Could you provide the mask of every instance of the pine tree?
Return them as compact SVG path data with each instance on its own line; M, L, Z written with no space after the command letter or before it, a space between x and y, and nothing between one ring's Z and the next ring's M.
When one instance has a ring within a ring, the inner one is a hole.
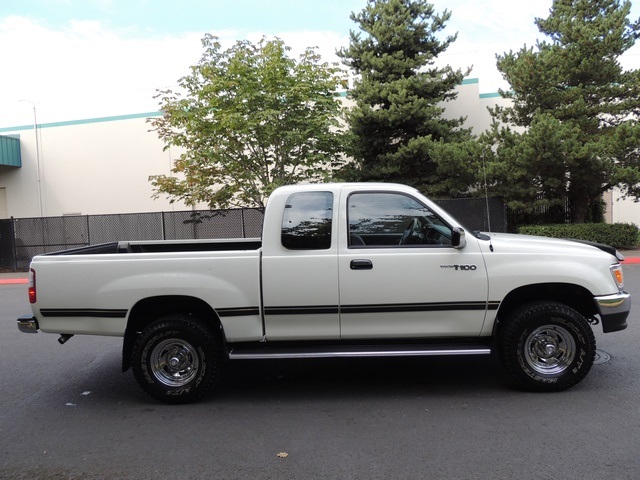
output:
M619 61L620 56L633 46L640 33L640 22L631 23L628 19L631 3L614 0L554 0L549 17L535 20L539 30L549 38L535 46L498 56L498 67L510 85L511 91L501 93L514 101L511 107L494 109L495 119L513 127L525 127L524 133L495 127L493 133L497 163L491 165L497 193L503 194L513 206L529 209L542 205L549 207L560 205L568 199L572 222L581 223L590 220L590 213L601 201L602 193L617 186L626 194L637 198L640 194L640 127L637 114L640 110L640 70L623 71Z
M451 119L443 118L443 103L456 97L455 89L468 72L435 66L435 59L456 40L456 35L440 39L438 35L444 28L451 15L448 11L436 15L433 5L424 0L369 0L367 5L359 14L351 13L351 19L359 26L360 32L350 32L350 46L338 52L343 61L357 76L349 95L356 105L345 115L350 131L348 153L354 160L344 171L347 178L368 181L392 181L413 185L431 194L455 195L465 191L475 180L477 170L471 158L478 158L478 145L472 142L471 131L461 128L464 118Z

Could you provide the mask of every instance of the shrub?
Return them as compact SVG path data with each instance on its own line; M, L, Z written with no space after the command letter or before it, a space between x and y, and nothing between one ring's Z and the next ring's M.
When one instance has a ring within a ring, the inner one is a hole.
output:
M517 231L521 234L536 235L548 237L585 240L613 246L617 248L627 248L634 247L638 244L639 234L639 230L637 226L633 224L616 223L618 224L593 223L591 224L566 224L544 225L528 225L519 227Z

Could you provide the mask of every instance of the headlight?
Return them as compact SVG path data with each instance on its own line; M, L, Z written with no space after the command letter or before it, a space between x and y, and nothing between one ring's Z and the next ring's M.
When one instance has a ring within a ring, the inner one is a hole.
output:
M611 266L610 269L615 282L617 285L619 290L622 291L624 287L622 266L620 264L616 264Z

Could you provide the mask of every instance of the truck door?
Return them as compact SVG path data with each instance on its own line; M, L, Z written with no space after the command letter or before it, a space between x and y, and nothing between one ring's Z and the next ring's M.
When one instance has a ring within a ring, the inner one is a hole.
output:
M481 332L487 306L488 282L482 255L476 239L471 237L464 248L457 249L452 246L452 228L420 201L408 194L389 192L354 192L342 199L342 208L347 212L348 232L343 236L340 248L339 273L341 316L341 337L345 339L362 338L475 337Z
M284 204L279 244L265 253L262 260L263 296L265 333L268 340L306 339L310 340L335 339L340 337L339 314L338 265L336 231L336 221L334 217L334 194L329 191L306 191L291 193ZM269 208L278 208L274 205Z

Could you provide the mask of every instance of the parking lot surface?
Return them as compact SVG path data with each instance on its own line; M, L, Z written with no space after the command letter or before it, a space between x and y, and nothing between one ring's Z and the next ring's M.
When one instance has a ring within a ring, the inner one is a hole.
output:
M634 297L629 329L606 335L595 329L602 360L581 384L563 393L533 394L514 388L492 357L316 360L243 362L230 364L218 389L195 405L170 406L157 403L141 392L130 372L121 374L121 338L77 336L60 346L55 335L18 333L14 319L29 311L25 284L0 284L0 358L3 380L0 392L0 479L329 479L485 479L638 479L640 468L640 264L625 267L626 288Z

